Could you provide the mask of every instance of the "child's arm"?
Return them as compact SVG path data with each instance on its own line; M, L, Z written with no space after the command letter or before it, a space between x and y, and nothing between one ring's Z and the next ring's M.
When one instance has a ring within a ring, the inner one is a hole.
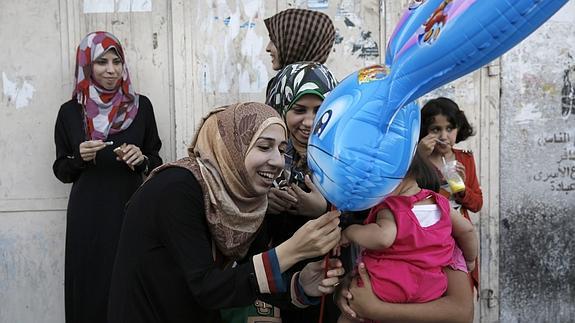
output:
M343 238L356 243L362 247L373 250L379 250L387 248L392 245L396 238L397 230L394 218L391 212L387 209L383 209L377 213L377 219L375 223L360 225L355 224L351 225L342 232Z
M463 253L465 259L468 265L474 262L478 254L478 240L471 222L465 218L459 213L452 209L450 215L451 215L452 229L452 235L461 249ZM471 271L474 268L467 268Z

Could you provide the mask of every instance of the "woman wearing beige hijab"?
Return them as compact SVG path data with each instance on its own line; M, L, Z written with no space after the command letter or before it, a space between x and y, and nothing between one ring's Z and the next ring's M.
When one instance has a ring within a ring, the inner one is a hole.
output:
M256 103L247 103L218 108L205 118L189 150L190 156L155 169L150 178L133 196L127 207L112 279L108 317L110 322L220 322L219 309L249 305L257 299L279 306L305 307L323 293L332 292L343 271L338 260L332 260L328 278L324 279L322 265L312 262L299 273L288 272L289 268L299 261L324 254L336 245L340 236L338 213L330 212L307 224L289 240L269 251L262 224L267 207L267 193L275 178L283 168L286 139L286 128L281 118L271 107Z

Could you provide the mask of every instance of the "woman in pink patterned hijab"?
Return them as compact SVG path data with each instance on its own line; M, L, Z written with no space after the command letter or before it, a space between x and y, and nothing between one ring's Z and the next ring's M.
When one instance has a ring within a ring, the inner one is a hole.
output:
M81 42L77 50L76 61L75 87L73 95L84 108L87 139L96 140L106 140L107 136L127 129L134 119L138 111L138 97L131 84L123 49L116 37L108 32L99 31L88 34ZM107 54L115 54L117 60L114 65L115 71L100 71L104 73L109 72L108 76L99 74L100 59Z
M106 322L107 305L112 268L123 219L125 206L129 199L143 181L143 177L162 162L159 152L161 146L152 105L146 95L136 94L130 82L124 51L117 38L108 32L91 32L81 41L76 53L76 79L72 97L59 108L54 135L56 158L52 167L55 175L62 183L72 183L67 207L65 265L65 310L66 322Z

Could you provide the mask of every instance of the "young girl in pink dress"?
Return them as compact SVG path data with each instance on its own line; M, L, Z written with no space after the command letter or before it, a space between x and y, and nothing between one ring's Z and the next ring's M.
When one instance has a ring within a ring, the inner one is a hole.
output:
M443 271L444 266L463 271L471 270L478 251L478 242L472 224L450 207L448 200L434 191L420 188L420 186L438 189L438 179L428 162L416 154L405 178L394 191L372 210L363 225L351 225L342 232L341 244L356 243L363 248L361 261L364 262L371 278L373 292L383 301L397 303L424 303L441 297L447 289L447 279ZM342 315L338 322L347 322L348 318Z

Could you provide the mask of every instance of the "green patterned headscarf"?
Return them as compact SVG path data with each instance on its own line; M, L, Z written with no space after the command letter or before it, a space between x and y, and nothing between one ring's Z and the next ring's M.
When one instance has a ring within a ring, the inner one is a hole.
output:
M288 65L282 69L274 79L266 99L266 104L272 107L284 117L296 101L306 94L314 94L318 96L323 100L328 93L337 85L337 81L328 69L324 65L314 62L300 62Z

